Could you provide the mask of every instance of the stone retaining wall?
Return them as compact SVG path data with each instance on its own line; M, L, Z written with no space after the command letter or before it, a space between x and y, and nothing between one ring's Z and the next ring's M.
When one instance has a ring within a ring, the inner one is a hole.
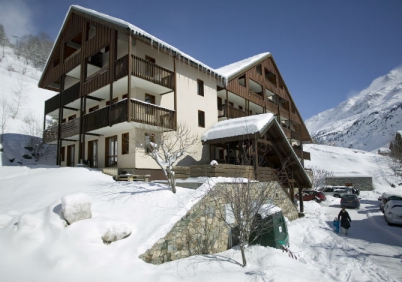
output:
M327 177L326 179L326 183L327 185L338 186L344 186L348 183L352 183L353 186L361 191L372 191L373 189L372 177L366 176L358 177L354 177L340 176L338 177Z
M148 250L139 257L148 263L159 264L199 254L211 254L221 252L228 249L228 240L229 228L223 218L225 211L225 203L223 199L218 199L218 201L208 193L198 203L194 205L180 221L178 221L165 237L160 239ZM297 209L286 193L277 182L264 183L260 182L250 183L250 189L257 189L263 185L271 185L267 191L269 201L281 208L284 215L290 220L298 219L298 213ZM216 185L213 189L230 189L230 183L222 183Z

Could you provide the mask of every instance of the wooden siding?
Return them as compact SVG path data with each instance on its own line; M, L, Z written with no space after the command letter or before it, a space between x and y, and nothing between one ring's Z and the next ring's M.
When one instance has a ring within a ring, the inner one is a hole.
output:
M114 79L117 80L128 75L128 55L127 55L115 61Z
M301 130L301 140L306 141L310 141L311 139L307 130L304 125L291 96L286 87L273 59L269 57L234 77L227 83L227 90L266 109L266 110L275 114L278 114L278 110L281 116L291 120L295 124L302 127ZM289 109L280 108L269 100L265 95L265 89L267 89L281 98L288 101ZM264 95L264 97L252 92L249 88L250 80L261 85ZM275 76L275 83L269 80L265 76L265 71L267 70ZM243 76L245 77L245 87L239 83L239 78ZM258 73L256 66L261 64L262 74Z

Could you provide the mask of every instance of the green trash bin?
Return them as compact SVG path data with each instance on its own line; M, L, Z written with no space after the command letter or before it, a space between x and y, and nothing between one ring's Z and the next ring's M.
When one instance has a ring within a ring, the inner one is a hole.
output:
M273 247L281 250L281 246L289 246L289 236L285 219L283 215L281 210L278 208L273 211L267 215L263 217L259 214L256 215L255 223L253 227L253 231L250 236L249 241L250 245L257 245Z

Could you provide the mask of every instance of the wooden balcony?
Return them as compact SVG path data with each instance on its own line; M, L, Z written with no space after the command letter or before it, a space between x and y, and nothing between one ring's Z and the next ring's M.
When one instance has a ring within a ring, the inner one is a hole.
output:
M109 106L104 107L87 114L84 117L84 131L87 132L121 123L127 121L127 101L126 99L111 105L109 110Z
M294 148L293 149L296 154L298 158L301 158L305 160L311 160L311 156L309 152L301 151L300 149Z
M62 106L65 106L70 103L78 99L79 99L80 93L80 85L81 84L77 83L76 84L67 89L63 92L62 102ZM59 109L59 104L60 94L58 94L45 101L45 115L48 114L53 111Z
M227 104L223 104L225 105L222 105L223 115L224 116L229 119L237 118L242 117L248 116L247 112L244 111L236 108Z
M153 63L144 59L138 57L132 54L132 75L162 86L173 90L175 85L174 76L174 72Z
M79 133L80 118L76 118L76 119L71 120L62 124L61 129L62 130L61 137L62 139L66 139L73 136L78 135ZM59 126L54 126L47 129L45 129L43 136L44 143L48 143L52 142L57 141L58 127Z
M166 109L152 104L137 100L131 99L131 104L133 116L131 117L131 121L138 122L144 124L156 126L164 128L170 130L175 130L175 111Z

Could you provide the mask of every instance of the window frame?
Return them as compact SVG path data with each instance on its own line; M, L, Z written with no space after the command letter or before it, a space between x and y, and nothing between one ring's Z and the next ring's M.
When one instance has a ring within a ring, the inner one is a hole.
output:
M197 94L200 96L204 97L204 81L203 81L199 79L197 79Z
M205 127L205 113L204 111L198 110L198 127L206 128Z
M129 133L127 132L128 133L123 133L122 136L122 141L121 139L122 147L122 155L130 154L129 153Z

